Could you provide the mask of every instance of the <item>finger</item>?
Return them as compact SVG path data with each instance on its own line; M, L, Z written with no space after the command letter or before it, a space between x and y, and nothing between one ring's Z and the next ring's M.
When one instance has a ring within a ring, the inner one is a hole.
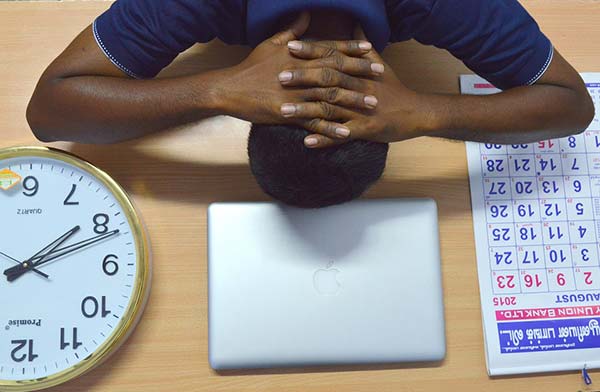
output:
M344 140L349 138L350 134L349 129L342 124L318 118L314 118L303 122L299 124L307 130L327 137L331 139L340 140Z
M364 58L349 57L340 53L337 53L332 56L314 60L309 60L302 65L307 68L330 68L335 69L347 75L370 77L368 76L380 76L384 71L384 65L381 63L376 63Z
M318 118L328 120L345 122L355 118L355 113L350 110L324 102L307 102L303 103L284 103L281 107L281 115L286 118L294 118L311 119Z
M333 139L323 135L319 134L314 134L307 136L304 140L304 145L309 148L325 148L330 147L341 144L346 143L348 140Z
M366 35L361 25L359 24L358 23L355 27L353 34L353 38L356 40L367 40ZM367 53L366 53L364 57L374 62L378 62L383 63L381 56L377 53L378 52L374 50Z
M342 53L349 56L356 57L360 57L367 53L372 49L372 45L370 42L361 40L347 41L324 41L308 42L295 40L288 42L288 47L290 51L294 56L305 59L314 59L328 57L336 53Z
M328 88L315 88L304 90L304 99L308 101L321 101L348 108L363 109L374 109L378 103L377 97L337 87L330 87Z
M368 86L365 80L347 75L337 70L329 68L320 68L312 69L301 69L285 71L281 72L278 77L282 85L289 87L332 87L336 86L355 91L361 91L366 92Z
M305 11L300 14L296 19L287 29L276 34L269 40L276 45L283 45L287 44L287 42L298 39L300 37L305 33L310 23L310 13Z

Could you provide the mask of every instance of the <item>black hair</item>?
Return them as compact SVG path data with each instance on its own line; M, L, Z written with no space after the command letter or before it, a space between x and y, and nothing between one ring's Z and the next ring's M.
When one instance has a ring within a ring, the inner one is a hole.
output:
M353 140L343 144L321 149L306 148L302 140L310 133L302 128L287 126L254 124L251 129L248 141L248 153L251 171L262 190L275 199L290 205L307 208L318 208L343 203L359 197L365 190L380 178L385 168L388 149L388 144L359 140Z

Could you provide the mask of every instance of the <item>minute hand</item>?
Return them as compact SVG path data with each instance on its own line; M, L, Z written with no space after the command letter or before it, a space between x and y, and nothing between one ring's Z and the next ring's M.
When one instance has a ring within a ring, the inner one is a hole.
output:
M111 231L107 232L94 237L89 238L65 247L57 249L49 253L47 257L42 260L40 256L32 259L34 261L39 260L32 265L35 267L42 265L48 262L66 255L111 237L119 233L118 229Z
M48 254L44 258L38 257L31 259L33 260L37 259L38 261L32 264L33 267L37 267L55 259L59 258L91 245L113 236L119 233L119 230L117 229L79 242L53 251ZM24 273L18 268L13 267L5 271L5 275L10 279L11 278L15 279Z

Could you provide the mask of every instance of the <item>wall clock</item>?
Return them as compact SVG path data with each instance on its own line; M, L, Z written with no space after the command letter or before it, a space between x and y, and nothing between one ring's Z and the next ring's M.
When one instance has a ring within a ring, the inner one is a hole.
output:
M106 174L89 163L59 150L42 147L16 147L0 150L0 391L33 391L57 385L81 375L99 364L118 348L132 331L142 313L150 287L150 260L149 243L140 219L129 198L120 186Z

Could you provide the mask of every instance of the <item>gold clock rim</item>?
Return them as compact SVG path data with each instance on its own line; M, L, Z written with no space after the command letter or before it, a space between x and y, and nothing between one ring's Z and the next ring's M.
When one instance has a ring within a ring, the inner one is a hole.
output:
M110 190L122 207L133 232L137 250L135 283L129 304L116 329L97 349L77 364L51 376L35 379L13 381L13 380L0 380L0 390L8 392L26 392L44 389L56 386L74 379L90 371L102 363L124 343L135 328L143 312L149 294L151 270L151 265L149 241L141 219L126 191L113 179L105 172L84 159L73 154L56 148L41 146L19 146L0 149L0 160L28 156L57 159L89 173L99 180Z

